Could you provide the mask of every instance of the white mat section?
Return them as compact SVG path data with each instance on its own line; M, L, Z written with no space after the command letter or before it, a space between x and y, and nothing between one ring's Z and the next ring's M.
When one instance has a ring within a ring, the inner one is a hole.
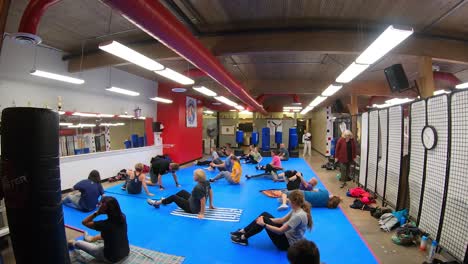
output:
M367 167L368 137L368 113L364 113L362 114L361 129L361 155L360 168L359 183L364 186L366 186Z
M206 208L205 211L204 219L209 220L221 221L232 222L238 222L240 221L240 217L243 211L242 209L228 208L218 208L212 209ZM171 215L186 217L191 218L198 218L198 214L193 214L187 213L181 209L179 208L178 208L171 212Z

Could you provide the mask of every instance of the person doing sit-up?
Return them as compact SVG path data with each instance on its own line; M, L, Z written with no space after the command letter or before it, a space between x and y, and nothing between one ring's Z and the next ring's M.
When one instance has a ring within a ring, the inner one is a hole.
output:
M286 148L284 143L281 143L280 146L279 153L278 155L282 161L286 161L289 160L289 152L287 148Z
M242 175L242 168L240 164L239 160L236 156L232 155L230 157L233 166L232 167L232 172L227 171L223 171L218 174L217 176L209 180L210 182L214 182L222 178L225 178L229 183L234 184L239 184L241 175Z
M150 177L150 181L146 181L149 186L159 185L160 189L160 190L164 190L164 188L162 184L162 175L167 174L165 173L171 172L175 183L177 187L180 187L180 185L177 178L176 172L179 168L179 164L170 162L169 160L163 158L158 157L152 158L151 162Z
M122 190L126 190L129 194L137 194L141 193L142 189L143 188L148 196L154 196L154 194L150 193L147 186L146 179L146 175L142 172L144 167L143 163L139 163L135 165L135 171L129 170L127 170L128 178L125 183L122 187Z
M297 189L307 191L312 191L318 183L317 179L313 177L308 181L305 180L303 175L302 173L295 170L288 170L284 172L277 175L280 176L278 177L284 178L287 183L287 189L291 191Z
M211 162L210 165L211 167L216 168L221 172L224 171L232 172L232 163L230 157L234 155L232 149L228 148L224 151L227 155L226 159L222 162L218 164L214 162Z
M200 219L204 218L206 200L209 199L209 209L215 209L213 205L213 192L210 183L206 180L206 176L205 172L201 169L196 169L193 174L194 181L198 184L193 188L192 193L182 190L175 194L163 199L155 200L147 199L147 203L155 208L159 208L161 204L166 205L174 202L183 210L188 213L194 214L198 214L198 218Z
M221 164L222 162L219 157L218 152L217 152L215 147L211 147L210 149L211 155L212 153L212 158L211 160L199 161L195 161L194 164L195 165L199 166L208 165L212 163L212 162L215 164ZM209 167L205 169L212 170L215 168L210 166Z
M261 166L257 165L256 169L260 169L264 170L264 173L248 176L250 175L246 175L244 176L248 179L259 177L268 177L272 178L273 181L283 181L284 179L279 177L277 173L275 173L279 170L282 170L281 163L281 161L278 155L278 152L274 150L271 150L272 162L271 162L265 166Z

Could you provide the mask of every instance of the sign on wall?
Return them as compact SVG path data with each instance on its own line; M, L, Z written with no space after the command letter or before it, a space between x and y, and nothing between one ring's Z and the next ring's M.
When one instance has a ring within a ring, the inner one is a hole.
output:
M235 126L222 126L221 129L221 134L224 135L234 135L235 133Z
M189 97L186 97L186 126L189 127L197 127L197 100L193 98Z

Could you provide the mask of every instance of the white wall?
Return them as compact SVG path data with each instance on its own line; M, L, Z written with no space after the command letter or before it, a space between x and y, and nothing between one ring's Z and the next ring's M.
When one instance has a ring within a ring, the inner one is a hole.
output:
M156 103L147 98L157 96L157 83L117 69L111 69L111 85L136 91L141 94L137 98L113 93L104 90L109 84L109 68L96 69L75 74L67 73L67 62L62 60L63 52L42 47L36 47L29 45L22 45L7 37L4 41L0 61L0 110L12 106L14 101L17 106L47 107L56 109L58 96L62 96L63 110L117 114L127 112L131 114L136 107L141 107L143 116L156 118ZM36 54L36 68L42 70L84 79L86 84L80 85L75 85L34 76L29 74L34 64L35 52Z

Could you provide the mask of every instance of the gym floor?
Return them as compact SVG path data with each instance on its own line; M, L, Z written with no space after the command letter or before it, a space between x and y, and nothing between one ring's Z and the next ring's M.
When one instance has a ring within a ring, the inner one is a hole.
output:
M380 261L385 264L390 263L421 264L425 259L425 254L417 250L417 247L404 247L393 244L391 240L392 233L387 233L380 230L376 219L370 216L369 212L352 209L348 206L352 203L353 199L345 196L347 188L356 187L351 183L346 188L340 189L340 185L335 176L338 171L329 171L321 168L321 165L325 163L327 159L314 151L312 156L304 158L311 166L322 182L332 194L343 197L343 203L340 205L350 221L361 234L364 239ZM15 263L13 253L11 247L2 251L4 263ZM82 235L82 233L67 228L67 239L73 239ZM105 182L102 187L106 188L122 183L111 183ZM353 247L353 245L349 244L342 247Z

